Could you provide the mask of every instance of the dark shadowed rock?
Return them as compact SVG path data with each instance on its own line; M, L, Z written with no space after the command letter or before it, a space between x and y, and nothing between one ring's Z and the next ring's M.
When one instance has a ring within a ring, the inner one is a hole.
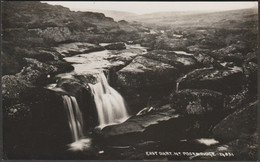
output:
M214 113L221 112L223 108L224 104L224 98L222 94L218 92L210 90L204 89L185 89L187 90L183 90L176 92L172 93L170 97L170 101L172 108L174 108L180 113L190 115L201 115L210 113Z
M105 49L110 50L121 50L126 49L125 43L121 42L117 42L119 43L114 43L104 46Z
M71 139L69 129L69 125L67 122L67 118L65 109L64 109L61 96L60 96L55 93L45 89L41 88L33 88L28 91L22 94L22 103L10 106L9 107L5 104L6 107L4 108L3 119L6 124L4 126L4 131L3 135L5 139L4 143L4 147L6 155L11 158L25 157L40 156L40 154L36 155L37 152L41 152L49 150L51 152L55 152L61 149L64 149L64 143L70 143ZM21 155L25 147L31 151Z
M6 75L2 77L2 95L3 99L10 99L18 101L17 100L19 99L21 92L25 91L27 89L33 85L28 84L25 80L23 80L16 76L12 75Z
M213 135L216 139L225 140L225 141L229 140L233 140L238 138L244 135L247 135L255 132L257 128L257 106L258 102L254 102L249 104L249 105L237 110L233 113L228 116L215 126L212 131Z
M66 62L62 60L54 60L56 61L51 61L45 62L48 64L56 67L57 69L57 73L64 73L69 72L73 70L74 70L74 68L71 64L71 63Z
M118 80L118 86L121 87L134 87L134 88L146 86L157 85L168 84L173 82L176 77L176 68L168 64L163 63L159 61L140 56L138 56L128 65L119 71L117 72Z
M215 69L211 68L197 69L193 71L178 79L177 82L179 89L209 89L221 92L227 94L234 94L242 89L241 88L241 87L243 83L243 76L242 69L239 67L232 67L234 68L222 69Z
M31 117L32 113L31 115L32 112L30 111L30 107L27 105L23 103L19 104L17 104L9 107L9 108L4 109L4 114L8 116L8 118L12 118L14 120L19 121L23 120L29 116Z

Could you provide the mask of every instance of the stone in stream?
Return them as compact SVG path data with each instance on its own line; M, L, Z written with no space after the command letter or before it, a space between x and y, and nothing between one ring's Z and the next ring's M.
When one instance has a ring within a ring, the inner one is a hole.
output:
M104 47L105 49L110 50L121 50L126 49L125 43L121 42L116 42L118 43L112 43L105 46Z
M212 131L213 135L216 139L219 139L225 141L233 140L241 137L242 136L247 135L253 133L257 130L257 106L258 102L253 102L248 105L236 110L236 111L229 115L215 126Z
M243 81L243 77L242 68L234 66L233 68L219 69L209 68L197 69L189 73L182 77L177 80L178 88L179 89L208 89L217 91L221 92L225 94L234 94L240 91L242 87Z

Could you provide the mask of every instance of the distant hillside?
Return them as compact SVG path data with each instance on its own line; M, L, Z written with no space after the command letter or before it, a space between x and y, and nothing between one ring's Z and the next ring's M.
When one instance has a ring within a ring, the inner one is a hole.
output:
M249 9L244 9L227 11L211 12L164 12L147 14L141 15L134 17L126 17L126 20L130 21L134 21L151 24L162 25L172 25L180 27L186 27L190 26L195 27L230 27L239 27L237 26L243 27L244 24L250 25L250 24L254 25L257 23L258 15L258 9L256 8L251 8Z
M105 16L113 18L115 21L126 20L130 20L131 17L136 17L139 15L134 13L128 12L119 11L109 10L94 10L88 9L87 11L97 12L101 12L101 13L105 14Z
M5 1L3 4L2 18L4 35L4 41L16 42L21 44L21 38L25 45L39 44L41 45L45 43L49 44L53 42L56 43L70 41L103 42L110 41L119 41L121 40L120 36L123 36L122 40L126 40L125 36L129 33L131 37L134 34L130 32L136 32L138 29L134 27L127 23L117 23L113 18L107 17L102 13L88 12L77 12L71 11L67 8L61 6L55 5L55 6L44 3L37 1L30 2L24 1L19 2ZM23 38L28 38L24 41ZM9 39L16 38L13 40Z

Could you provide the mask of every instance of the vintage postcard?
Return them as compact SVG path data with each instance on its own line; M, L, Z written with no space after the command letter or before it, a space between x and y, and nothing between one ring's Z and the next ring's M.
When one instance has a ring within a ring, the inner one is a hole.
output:
M257 86L258 78L258 1L225 2L207 1L191 1L187 2L175 1L162 2L157 1L29 1L2 1L2 40L1 44L2 86L2 145L3 159L8 160L192 160L221 160L258 161L258 110Z

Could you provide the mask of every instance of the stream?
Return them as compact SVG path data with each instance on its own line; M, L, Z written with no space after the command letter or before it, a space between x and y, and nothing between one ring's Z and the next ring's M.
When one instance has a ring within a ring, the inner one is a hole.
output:
M127 109L123 97L115 89L110 86L108 79L110 74L106 72L112 67L121 66L125 64L125 62L119 60L113 61L108 60L111 58L118 57L117 51L113 50L102 50L104 51L92 52L85 54L80 54L73 56L64 58L64 60L72 64L74 68L74 70L68 73L59 74L55 76L56 81L67 79L72 79L78 76L91 76L95 78L93 83L88 83L84 86L91 91L96 107L99 123L95 129L101 130L108 126L122 123L131 118L132 118ZM158 141L154 140L150 141L141 141L128 145L117 145L96 144L95 139L95 135L85 135L83 130L84 124L83 120L82 109L78 106L77 99L73 96L67 94L62 96L68 118L68 122L72 137L72 143L68 144L68 151L75 152L80 152L84 155L86 152L90 152L100 159L111 159L115 158L120 159L127 157L131 154L131 156L138 156L135 158L154 159L153 155L148 157L146 148L153 149L177 151L183 150L185 151L190 150L194 150L202 151L209 146L219 143L216 140L206 137L195 139L183 139L174 142L168 146L166 145L165 141ZM127 57L136 57L136 53L130 51L133 49L142 50L142 54L146 54L147 52L146 48L139 45L126 45L126 51L120 56ZM66 90L58 86L56 82L45 86L49 89L58 92L66 93ZM178 159L178 156L159 156L158 159ZM193 55L182 51L175 51L176 54L187 55ZM100 44L104 46L108 44ZM140 113L137 113L139 117Z

